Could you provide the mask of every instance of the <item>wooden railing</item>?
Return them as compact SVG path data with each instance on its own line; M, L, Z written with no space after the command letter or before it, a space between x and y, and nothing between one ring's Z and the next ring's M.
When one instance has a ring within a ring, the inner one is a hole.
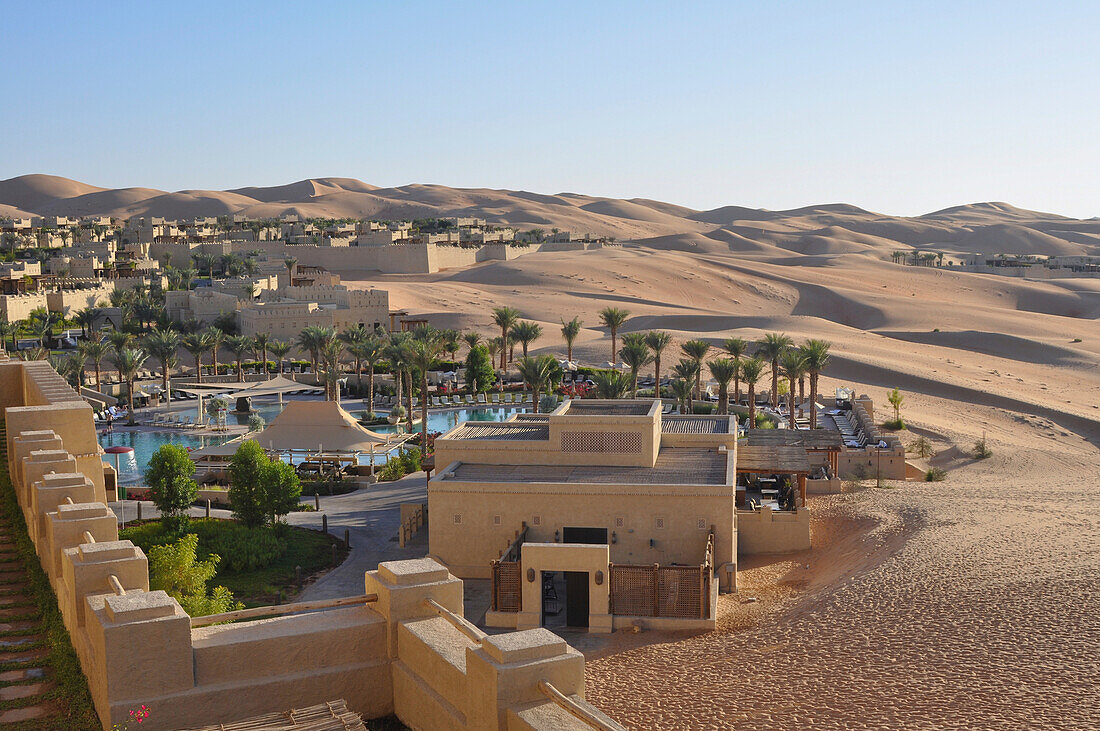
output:
M429 607L455 627L459 631L476 644L480 644L484 638L489 636L464 618L458 615L433 599L431 597L424 599L425 606Z
M321 610L343 606L357 605L375 602L378 598L377 594L366 594L358 596L269 606L264 606L198 617L191 618L191 624L192 628L227 622Z
M521 555L522 545L527 535L528 527L524 522L521 529L499 559L491 563L492 582L491 593L491 611L518 612L522 609Z
M547 681L541 679L538 683L539 690L564 710L588 725L601 731L621 731L623 727L614 723L609 723L583 706L564 694Z
M425 524L424 506L420 506L401 524L399 535L399 546L404 547Z

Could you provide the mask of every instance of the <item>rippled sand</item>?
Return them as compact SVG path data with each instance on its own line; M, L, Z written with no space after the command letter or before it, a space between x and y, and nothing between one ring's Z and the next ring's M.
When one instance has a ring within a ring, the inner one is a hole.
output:
M740 596L722 597L719 631L667 642L655 633L616 636L599 656L589 657L587 698L633 728L1100 728L1100 454L1092 444L1039 423L992 410L970 410L967 432L953 432L942 411L948 402L923 398L913 414L942 452L932 461L950 469L947 482L911 483L814 499L814 552L743 563ZM977 463L963 454L972 443L976 429L988 429L994 457Z

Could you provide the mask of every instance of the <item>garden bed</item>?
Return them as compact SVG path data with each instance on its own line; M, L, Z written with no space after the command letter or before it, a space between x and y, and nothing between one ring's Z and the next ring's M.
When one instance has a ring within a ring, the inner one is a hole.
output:
M334 536L315 530L283 525L275 529L253 529L273 531L281 551L262 567L249 570L231 570L224 557L211 584L224 586L232 592L235 598L248 606L266 605L291 600L301 589L296 582L296 567L300 566L303 583L307 583L342 562L348 556L343 542ZM197 559L204 560L220 546L232 546L242 540L248 541L250 531L234 520L210 519L191 519L187 532L198 535ZM128 539L147 552L149 547L174 542L179 536L166 530L158 519L131 524L119 531L119 539ZM266 543L271 540L257 535L255 543ZM333 563L333 546L336 546L336 564Z

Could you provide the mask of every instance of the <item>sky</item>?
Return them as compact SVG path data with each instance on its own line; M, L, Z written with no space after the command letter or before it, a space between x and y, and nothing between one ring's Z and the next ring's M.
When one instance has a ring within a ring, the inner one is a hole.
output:
M841 201L888 214L916 215L952 205L992 200L1079 217L1100 216L1100 49L1100 2L679 2L186 2L0 2L5 31L0 45L0 179L45 172L105 187L143 186L170 190L275 185L311 177L348 176L381 186L421 183L657 199L701 209L730 204L779 209Z

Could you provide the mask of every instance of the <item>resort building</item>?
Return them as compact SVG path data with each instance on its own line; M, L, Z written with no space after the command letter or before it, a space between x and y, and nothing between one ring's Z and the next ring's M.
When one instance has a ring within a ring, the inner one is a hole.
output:
M240 305L237 294L217 291L209 287L200 287L193 290L173 290L165 292L165 309L170 320L180 323L195 320L202 324L209 324L223 314L235 312Z
M244 305L238 314L241 335L252 336L260 332L266 332L276 338L292 340L306 327L315 326L338 330L358 326L371 330L384 326L389 316L388 292L381 290L350 290L343 285L282 286L274 292L265 293L261 300Z

